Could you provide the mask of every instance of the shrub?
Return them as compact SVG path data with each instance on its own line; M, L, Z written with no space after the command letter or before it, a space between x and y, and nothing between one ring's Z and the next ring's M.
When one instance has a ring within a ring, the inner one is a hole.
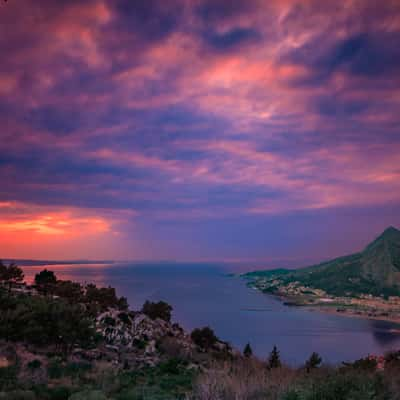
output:
M0 390L9 390L16 387L18 370L17 366L14 365L12 366L0 368Z
M107 400L107 398L105 394L101 391L97 390L86 390L88 391L84 391L76 393L69 397L69 400Z
M50 271L46 269L35 275L35 284L39 290L45 294L46 294L52 291L55 286L57 282L57 280L56 276L53 271Z
M35 359L31 361L27 364L27 367L32 370L35 370L40 368L42 364L40 360L36 359Z
M116 296L116 292L114 288L110 287L104 288L97 288L97 286L93 284L88 284L85 288L85 292L84 296L83 301L87 304L94 306L94 308L98 308L103 311L109 308L117 308L122 310L126 310L128 306L126 299L123 297L119 298Z
M313 352L308 360L306 361L305 366L307 372L310 372L311 370L316 368L319 367L322 361L322 359L317 352Z
M72 392L71 388L64 386L48 387L44 385L36 385L31 389L35 392L37 400L68 400Z
M218 340L218 339L214 333L214 331L209 327L206 327L202 328L197 328L192 331L191 336L192 339L195 344L204 349L208 349L215 345Z
M13 284L15 284L23 282L24 276L23 272L16 264L12 263L8 266L4 265L0 260L0 282L5 284L8 285L9 291L10 291Z
M125 324L131 325L131 321L128 314L126 312L122 312L118 314L118 318Z
M159 318L164 320L168 322L171 320L171 313L173 309L172 306L167 303L163 301L156 302L152 302L146 301L143 306L141 311L152 319L156 319Z
M54 345L57 350L67 355L75 344L85 347L94 342L95 336L95 331L92 325L92 321L87 313L80 304L71 304L62 299L55 299L36 296L31 296L19 295L4 301L1 297L0 306L0 337L14 341L25 341L32 344L40 346L45 345Z
M68 301L76 303L82 301L83 291L81 284L74 282L66 280L57 280L56 284L53 287L53 291L54 295L61 297L68 300Z
M109 316L106 316L103 320L103 322L107 325L111 326L115 326L116 324L116 323L115 319Z
M31 391L19 390L9 392L5 393L0 393L0 400L36 400L37 398L34 392Z
M247 343L243 351L243 355L246 357L251 357L253 353L250 344L251 343Z
M273 348L273 349L270 354L268 360L268 367L271 369L277 368L281 367L280 354L280 353L275 345Z
M62 377L63 373L63 367L61 361L57 358L50 361L47 368L48 375L50 379L58 379Z

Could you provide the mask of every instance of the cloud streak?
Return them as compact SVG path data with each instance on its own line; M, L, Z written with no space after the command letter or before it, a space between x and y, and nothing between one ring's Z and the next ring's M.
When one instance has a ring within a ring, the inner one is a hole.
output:
M332 215L339 209L384 209L400 205L400 144L398 111L400 107L400 8L397 1L346 0L341 8L331 2L285 0L277 1L174 0L167 3L160 1L72 1L24 0L23 5L12 2L2 3L0 17L0 122L1 126L0 159L0 228L5 232L29 232L52 235L74 233L112 235L115 227L127 240L134 229L172 243L171 248L188 235L177 227L202 219L209 221L203 235L213 230L213 221L241 216L250 219L290 216L324 210ZM166 222L174 230L176 237L156 236ZM128 247L122 249L123 257L135 256ZM6 204L24 204L28 206L13 208Z

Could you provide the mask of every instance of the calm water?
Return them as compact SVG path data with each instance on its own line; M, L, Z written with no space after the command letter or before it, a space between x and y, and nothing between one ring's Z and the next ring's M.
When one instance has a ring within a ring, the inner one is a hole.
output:
M369 353L380 354L389 349L400 349L400 334L392 333L391 329L400 327L384 322L352 318L307 311L303 309L286 307L274 298L247 288L243 279L225 276L229 269L221 265L201 264L137 264L89 265L71 265L49 266L60 279L69 279L82 282L92 282L104 286L110 285L116 288L119 294L127 297L131 308L139 309L145 300L164 300L174 306L174 319L187 329L208 325L212 327L221 339L228 341L241 350L247 342L251 343L254 352L264 358L275 344L280 348L283 359L292 364L302 363L314 350L320 353L326 362L333 363L359 358ZM44 266L27 267L23 267L28 282Z

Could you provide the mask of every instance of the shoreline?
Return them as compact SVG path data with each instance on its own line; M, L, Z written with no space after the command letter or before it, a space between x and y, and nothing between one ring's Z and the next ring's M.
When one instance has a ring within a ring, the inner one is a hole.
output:
M253 288L265 295L274 297L288 307L296 307L305 309L311 312L319 312L327 314L334 315L342 316L350 318L355 318L378 321L383 321L392 323L398 325L398 329L394 329L393 332L394 333L400 334L400 316L396 317L374 315L370 315L366 312L356 313L353 309L349 308L344 311L337 311L337 307L340 305L325 305L317 304L313 305L309 304L301 304L292 300L294 299L283 295L271 293L267 293L260 290L253 286Z

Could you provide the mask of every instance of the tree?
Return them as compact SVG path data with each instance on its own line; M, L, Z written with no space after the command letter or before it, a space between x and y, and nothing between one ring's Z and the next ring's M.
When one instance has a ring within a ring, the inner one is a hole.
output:
M250 345L250 343L247 343L243 351L243 355L248 358L250 358L252 355L253 354L252 349Z
M85 288L84 302L91 306L95 310L99 308L102 310L105 310L109 308L116 308L120 310L126 310L128 307L127 299L123 297L119 298L117 297L115 289L111 287L103 288L97 288L97 286L93 284L88 284Z
M173 309L172 306L167 303L163 301L156 302L158 303L146 301L143 306L142 308L142 312L148 316L153 320L159 318L164 320L168 322L170 322L171 318L171 313Z
M274 346L269 356L268 361L268 366L270 369L277 368L281 367L280 354L280 353L275 345Z
M308 360L306 361L305 366L306 369L308 373L313 369L318 368L320 365L322 361L322 359L317 352L313 352Z
M35 283L38 288L38 290L42 291L45 295L56 285L57 281L56 275L55 275L53 271L50 271L46 269L35 275Z
M53 293L57 296L64 298L73 303L79 302L82 300L83 292L82 286L78 283L67 280L58 280L53 287Z
M208 327L203 327L205 328L197 328L192 331L191 336L191 337L195 344L204 349L208 349L212 347L218 340L212 329Z
M93 325L93 319L81 304L72 304L63 299L40 296L28 296L24 295L5 297L0 296L0 338L13 341L21 341L33 344L39 346L54 346L54 349L65 355L69 354L74 345L85 347L95 342L97 335Z
M8 290L10 293L12 285L15 284L23 282L24 276L22 269L18 267L15 263L11 263L7 266L0 262L0 281L7 285L8 285Z

